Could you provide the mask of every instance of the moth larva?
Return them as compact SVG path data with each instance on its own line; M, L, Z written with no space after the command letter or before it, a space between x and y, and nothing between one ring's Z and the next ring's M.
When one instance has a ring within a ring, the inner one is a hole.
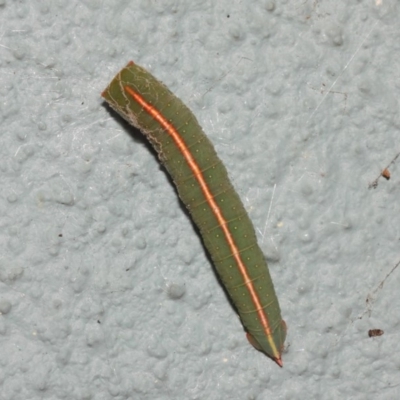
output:
M182 201L188 209L202 236L203 241L212 259L216 269L240 316L250 342L258 349L273 359L278 365L282 367L281 355L286 335L286 323L281 319L280 309L265 259L257 243L254 228L240 199L229 180L226 169L218 157L212 144L205 135L192 112L164 85L143 68L130 61L115 77L104 91L102 95L109 105L131 124L142 131L155 148L160 158L173 180Z

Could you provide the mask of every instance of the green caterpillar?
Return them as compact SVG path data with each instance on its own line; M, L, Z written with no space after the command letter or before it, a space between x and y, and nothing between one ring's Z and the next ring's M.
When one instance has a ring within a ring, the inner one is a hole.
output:
M202 236L204 244L210 254L216 269L229 295L239 314L251 344L274 360L279 366L283 366L281 356L286 335L286 324L282 319L278 302L264 256L257 243L254 228L238 195L231 184L226 170L192 112L162 83L141 67L130 61L115 77L102 94L107 103L126 120L144 133L156 150L160 159L172 177L182 201L188 209Z

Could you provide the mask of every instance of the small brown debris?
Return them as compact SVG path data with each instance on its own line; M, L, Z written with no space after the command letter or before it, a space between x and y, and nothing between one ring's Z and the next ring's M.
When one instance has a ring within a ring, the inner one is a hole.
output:
M386 168L382 171L381 175L386 179L389 180L391 175L390 176L390 171Z
M368 332L368 336L371 337L382 336L384 333L384 331L380 329L370 329Z

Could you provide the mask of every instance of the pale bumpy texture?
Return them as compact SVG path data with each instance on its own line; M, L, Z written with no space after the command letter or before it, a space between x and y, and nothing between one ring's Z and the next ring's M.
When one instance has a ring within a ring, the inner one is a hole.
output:
M329 399L400 400L399 370L400 282L399 250L400 205L399 138L399 1L286 1L266 0L242 1L118 0L22 1L0 0L0 153L0 241L0 399L136 400ZM166 83L193 111L224 163L252 221L270 271L288 329L282 370L248 345L242 327L213 273L201 244L166 175L142 135L124 124L104 106L99 93L130 57ZM368 337L373 328L385 332L380 336ZM379 175L387 167L390 181Z

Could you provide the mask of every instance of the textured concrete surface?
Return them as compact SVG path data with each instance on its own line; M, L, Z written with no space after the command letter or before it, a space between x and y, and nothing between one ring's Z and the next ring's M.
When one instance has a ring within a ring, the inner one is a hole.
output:
M400 399L400 266L399 156L400 24L397 0L319 2L315 1L245 1L121 0L116 1L78 0L0 0L0 241L0 400L70 399L75 400L170 399ZM239 321L217 281L197 235L170 182L144 138L110 113L99 96L116 72L131 59L147 68L188 104L215 145L254 222L271 271L289 332L283 370L248 344ZM369 338L368 329L383 329L383 336ZM379 175L386 166L391 174L390 181Z

